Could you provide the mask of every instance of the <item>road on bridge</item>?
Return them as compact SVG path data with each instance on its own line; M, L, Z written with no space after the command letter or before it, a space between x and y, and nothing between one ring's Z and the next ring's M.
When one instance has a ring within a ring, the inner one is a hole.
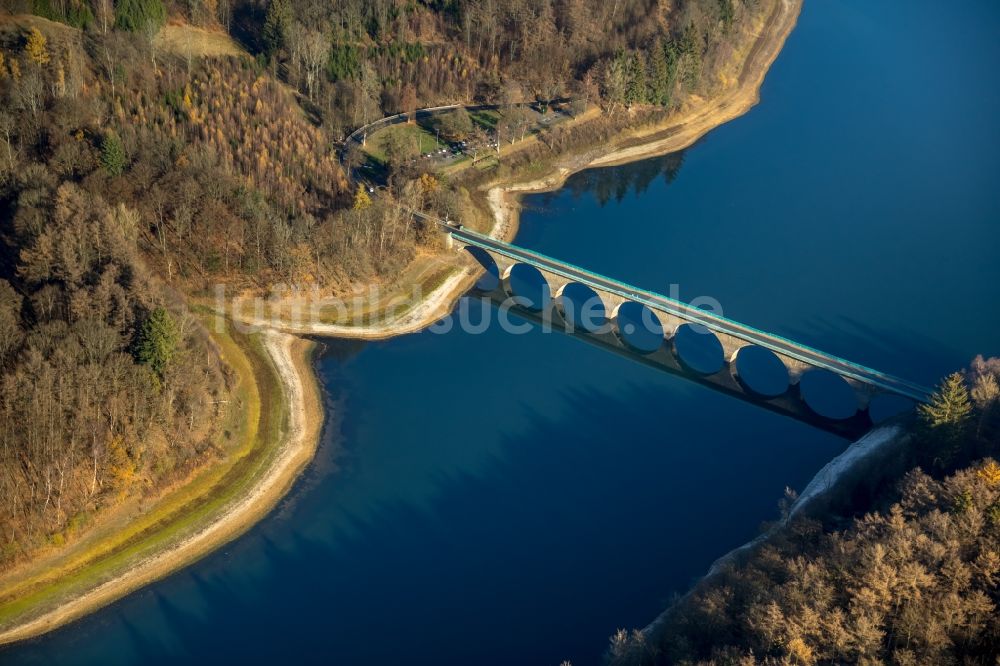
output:
M415 215L443 226L453 237L461 242L484 249L586 285L592 288L605 291L667 313L689 322L699 324L716 333L721 333L757 345L815 367L823 368L842 376L921 402L927 402L931 392L927 388L793 341L778 335L772 334L659 294L638 288L532 251L468 230L449 222L415 211L410 211Z

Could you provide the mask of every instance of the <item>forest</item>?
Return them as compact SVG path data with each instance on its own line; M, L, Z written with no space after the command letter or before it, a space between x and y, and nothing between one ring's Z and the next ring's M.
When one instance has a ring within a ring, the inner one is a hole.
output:
M333 293L398 276L417 253L436 251L436 240L401 213L397 200L457 217L474 186L576 147L604 142L619 132L723 87L741 40L775 3L770 0L27 0L0 0L0 569L78 537L111 506L182 480L219 454L221 411L233 387L231 373L189 303L218 284L262 294L275 284L311 284ZM1000 362L979 359L968 372L950 377L915 424L912 471L864 507L848 503L839 515L793 519L763 545L672 604L654 633L616 633L607 658L614 664L811 664L816 663L993 664L1000 647L1000 465ZM545 101L564 96L602 108L602 117L587 126L553 130L493 172L450 179L400 168L377 195L351 184L337 147L350 132L383 116L447 103ZM238 44L239 54L163 46L168 27L200 28ZM677 173L681 154L635 171L599 194L603 200Z
M0 495L0 566L9 566L43 547L57 547L83 533L103 510L130 496L175 482L217 455L218 425L231 380L208 335L186 304L218 284L264 294L275 284L313 284L333 293L398 275L417 252L437 252L437 241L399 211L397 198L457 217L468 187L419 172L400 173L375 197L350 185L336 146L348 132L387 114L440 103L524 101L570 95L606 110L599 132L555 133L539 149L555 153L620 129L654 109L672 109L688 95L711 93L738 33L769 5L765 0L586 0L404 1L396 0L2 0L0 11ZM165 34L177 27L201 29L238 45L221 51L166 41Z
M651 633L618 631L612 638L607 661L614 666L645 664L886 664L993 665L1000 656L1000 437L1000 360L978 357L967 372L949 375L911 427L913 440L904 476L868 498L843 498L838 510L793 518L754 549L722 567L718 574L702 580L690 593L672 603Z

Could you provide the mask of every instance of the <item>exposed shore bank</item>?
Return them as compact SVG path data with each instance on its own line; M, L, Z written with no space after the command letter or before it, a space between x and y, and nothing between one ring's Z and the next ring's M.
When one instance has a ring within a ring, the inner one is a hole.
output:
M517 234L522 195L558 190L572 174L591 168L614 166L663 155L688 148L711 130L744 114L759 102L761 84L795 26L802 6L802 0L777 0L771 13L764 18L741 66L732 78L733 83L721 95L689 102L661 123L624 132L608 146L560 155L554 158L543 174L526 179L516 177L488 184L483 188L491 221L490 236L511 242ZM272 327L292 333L374 340L383 339L424 329L452 311L459 298L472 287L480 271L478 265L468 261L402 315L360 325L343 325L314 322L291 322L279 315L267 317L244 313L243 304L233 306L226 314L247 324ZM279 302L286 308L292 301L287 299Z
M137 589L177 571L240 536L263 517L283 498L297 477L314 456L323 420L321 397L312 366L315 343L270 329L260 333L259 344L239 344L227 338L219 342L228 363L236 370L242 385L240 404L248 420L258 419L248 425L246 446L233 452L225 465L232 465L217 483L226 488L209 487L206 492L219 492L218 501L194 524L161 540L162 533L155 524L150 535L140 535L138 540L110 546L111 552L89 551L89 561L67 563L57 579L43 571L16 571L5 577L6 597L0 605L0 646L43 634L111 603ZM162 504L200 500L197 494L179 499L171 493L147 509L154 514ZM185 494L187 486L175 492Z
M270 390L257 386L258 409L263 414L276 409L285 425L266 446L270 456L231 500L193 529L143 549L120 567L102 569L100 576L88 578L90 585L61 587L50 577L42 576L39 585L57 588L45 596L33 588L5 596L0 584L0 645L36 636L87 614L185 566L239 536L269 512L284 495L315 452L323 419L318 387L310 363L312 344L292 334L303 334L368 339L382 339L421 330L448 314L477 278L478 269L468 264L450 275L411 308L399 316L364 325L311 323L295 324L278 317L263 318L230 312L242 322L262 327L264 357L274 370L273 379L250 378L271 383ZM627 132L606 149L556 157L545 176L490 184L485 192L493 219L491 236L511 240L516 235L521 194L558 189L570 175L584 169L630 162L685 149L713 128L741 115L757 103L761 83L795 24L802 0L778 0L772 13L763 22L733 85L718 97L688 104L660 125Z
M616 166L676 152L688 148L711 130L744 114L760 101L760 89L767 72L775 61L796 24L802 5L802 0L778 0L771 14L764 20L735 80L735 84L719 96L687 104L660 124L627 132L608 147L565 156L556 159L546 174L531 179L492 184L486 194L494 221L493 236L511 241L516 234L521 206L519 201L524 194L547 192L561 188L569 177L578 172L592 168Z
M672 608L693 593L697 586L713 578L727 567L736 564L741 556L753 550L786 526L791 519L805 515L822 515L832 507L843 503L844 498L849 497L860 487L865 484L871 485L878 480L872 478L871 469L879 470L875 477L881 478L890 475L903 473L898 461L904 460L903 449L911 440L909 433L902 425L888 424L874 429L856 441L817 472L790 507L786 515L757 537L719 557L712 564L704 576L679 599L664 610L641 631L648 639L652 639L665 623Z

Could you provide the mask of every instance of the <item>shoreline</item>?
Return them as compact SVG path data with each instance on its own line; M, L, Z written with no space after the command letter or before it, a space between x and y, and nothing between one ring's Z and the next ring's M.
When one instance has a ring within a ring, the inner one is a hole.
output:
M313 365L317 344L309 340L272 330L262 332L264 349L278 377L287 410L276 455L259 481L250 491L225 507L220 515L214 517L178 542L156 552L101 583L41 614L0 632L0 647L42 635L111 604L130 593L186 567L242 535L273 509L287 493L300 473L313 458L320 439L320 432L324 419L321 396Z
M778 0L773 13L765 22L739 74L737 87L715 98L679 112L659 125L628 132L616 141L609 152L602 155L589 151L582 154L571 154L557 158L547 174L526 181L515 179L509 182L489 185L484 189L494 221L492 236L509 241L515 237L519 222L522 195L550 192L561 188L570 176L588 169L618 166L683 150L691 146L712 130L745 114L760 101L760 89L767 73L783 48L785 42L797 23L803 0Z
M741 555L768 541L771 537L786 527L792 518L825 510L845 492L843 486L849 486L853 481L855 489L865 475L865 468L892 467L891 458L911 440L908 432L898 424L891 423L873 429L857 440L819 469L789 508L787 514L753 539L732 549L714 560L704 574L679 597L670 603L650 622L640 632L648 639L653 638L675 606L693 593L698 586L715 577L726 567L736 562Z
M316 344L300 336L307 335L377 340L422 330L450 312L475 281L478 269L469 266L450 276L401 317L366 326L326 324L292 325L282 319L238 318L241 323L261 328L267 357L274 367L288 419L276 456L263 475L250 489L195 531L178 542L157 550L123 571L28 620L0 631L0 646L39 636L99 609L148 584L161 579L194 562L243 534L271 511L284 496L316 452L324 417L318 380L311 364ZM761 83L795 25L803 0L777 0L775 8L762 26L741 69L736 86L715 98L678 111L659 126L626 132L616 140L610 153L598 155L594 151L557 156L546 175L528 180L493 183L484 187L493 223L490 236L510 241L517 234L521 195L559 189L572 174L589 168L613 166L686 149L714 128L744 114L758 102Z
M688 148L712 130L745 114L760 101L760 88L771 66L777 58L797 22L803 0L777 0L771 15L765 19L736 79L737 85L716 97L679 110L658 125L623 132L613 143L610 152L591 149L557 156L543 175L526 180L515 177L483 186L479 190L486 198L492 225L488 235L496 239L511 242L518 231L522 195L554 191L562 187L570 176L587 169L616 166L668 154ZM460 298L472 287L479 271L478 267L465 267L426 295L417 305L400 318L362 326L316 323L294 324L279 317L242 317L238 311L228 313L243 324L276 329L299 335L315 335L367 340L381 340L422 330L451 312Z

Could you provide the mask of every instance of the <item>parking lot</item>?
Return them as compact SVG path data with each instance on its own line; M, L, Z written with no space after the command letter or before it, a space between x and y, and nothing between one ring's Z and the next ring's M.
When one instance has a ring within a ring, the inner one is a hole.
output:
M478 108L469 114L473 130L460 140L446 141L441 135L436 115L427 116L414 123L401 123L382 128L366 138L363 149L366 159L355 172L360 179L366 182L382 183L387 175L387 158L385 151L387 136L392 133L396 142L408 145L412 141L412 152L417 153L402 163L408 168L419 170L437 170L467 162L471 164L489 155L496 156L507 147L528 139L571 118L568 108L554 106L544 109L537 105L517 106L518 120L516 124L503 122L508 111L498 108Z

